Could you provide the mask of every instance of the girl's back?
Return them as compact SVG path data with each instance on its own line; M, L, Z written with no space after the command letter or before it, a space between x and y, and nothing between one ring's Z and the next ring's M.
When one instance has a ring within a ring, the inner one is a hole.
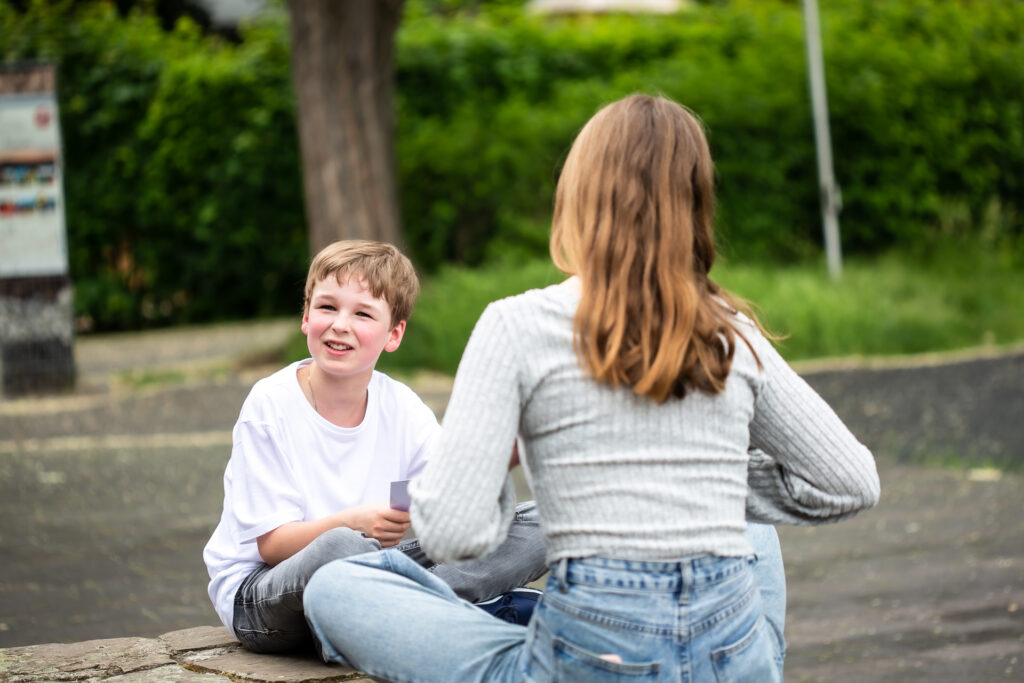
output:
M486 391L517 392L524 462L543 522L549 561L597 554L622 558L677 558L713 552L731 557L751 552L744 538L748 431L760 378L756 362L745 344L739 346L726 390L716 395L697 392L659 404L622 386L614 388L593 379L580 365L573 349L572 322L579 296L570 283L529 292L493 304L478 324L473 348L490 347L491 352L479 357L476 376L488 378ZM507 415L483 413L473 400L474 428L488 429L488 422L508 420ZM506 362L516 365L516 377L508 386L495 389L494 382ZM460 405L451 405L445 422L458 430ZM452 432L445 440L460 441L464 434Z
M506 471L500 459L482 457L475 446L516 422L525 448L521 454L540 513L549 563L568 557L602 556L629 559L674 559L705 554L736 558L752 552L745 535L748 497L761 504L761 521L806 522L844 516L871 504L877 496L877 477L871 453L861 445L813 390L788 367L752 323L737 315L737 323L751 346L738 339L727 383L719 394L696 391L658 403L627 388L597 381L581 366L574 351L572 323L580 296L574 280L563 284L529 292L494 303L483 313L465 350L439 448L452 463L444 477L457 470L468 486L498 489ZM440 504L435 521L448 529L430 537L431 552L450 559L464 552L465 529L498 512L491 499L466 497ZM749 448L771 449L772 458L760 474L758 490L748 490ZM438 468L427 470L420 491L444 484L433 479ZM776 461L788 469L773 475Z

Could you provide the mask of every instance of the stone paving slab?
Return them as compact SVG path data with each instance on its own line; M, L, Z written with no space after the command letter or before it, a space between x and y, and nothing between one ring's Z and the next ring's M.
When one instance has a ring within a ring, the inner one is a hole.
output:
M0 673L14 681L79 680L85 680L106 674L117 675L174 664L167 649L158 641L141 638L118 638L105 640L95 640L69 644L47 644L0 651Z
M787 680L803 683L846 681L970 681L1024 680L1024 531L1020 514L1024 491L1024 476L996 471L904 466L881 462L882 497L878 507L840 524L806 528L779 527L788 583L786 638L788 642Z
M144 671L137 671L130 674L101 679L105 683L223 683L230 680L224 676L213 674L201 674L183 668L175 664Z
M205 626L171 632L156 638L118 638L67 644L50 644L0 649L0 680L16 683L48 683L52 681L119 682L149 682L252 681L258 683L331 683L337 681L369 683L370 679L349 668L326 665L313 658L256 655L247 651L222 627Z
M195 650L207 650L228 647L238 642L226 628L214 626L201 626L192 628L177 630L163 635L158 638L165 643L168 648L175 652L184 653Z

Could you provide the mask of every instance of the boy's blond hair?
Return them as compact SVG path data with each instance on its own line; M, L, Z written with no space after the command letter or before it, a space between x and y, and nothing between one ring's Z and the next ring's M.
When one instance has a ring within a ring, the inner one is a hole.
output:
M410 260L394 246L388 243L365 240L341 240L333 243L322 249L313 259L308 272L305 288L304 303L304 314L308 313L313 290L318 283L333 275L341 284L353 276L364 283L374 297L383 299L390 305L392 326L409 319L419 292L419 282Z

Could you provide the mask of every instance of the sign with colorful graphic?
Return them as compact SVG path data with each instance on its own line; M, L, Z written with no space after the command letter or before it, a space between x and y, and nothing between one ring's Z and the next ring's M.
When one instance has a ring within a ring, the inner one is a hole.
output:
M55 71L53 65L32 65L0 67L0 278L25 277L66 274L68 270L64 206L61 172L61 152Z

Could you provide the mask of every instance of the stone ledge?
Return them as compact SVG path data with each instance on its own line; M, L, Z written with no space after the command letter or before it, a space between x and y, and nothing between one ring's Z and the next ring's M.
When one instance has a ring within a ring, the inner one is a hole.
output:
M67 644L50 644L0 649L0 679L12 683L48 683L56 681L117 682L155 682L188 683L206 681L250 681L258 683L324 683L338 681L368 683L372 680L351 669L326 665L312 658L252 654L244 649L224 627L204 626L171 632L156 638L119 638Z

